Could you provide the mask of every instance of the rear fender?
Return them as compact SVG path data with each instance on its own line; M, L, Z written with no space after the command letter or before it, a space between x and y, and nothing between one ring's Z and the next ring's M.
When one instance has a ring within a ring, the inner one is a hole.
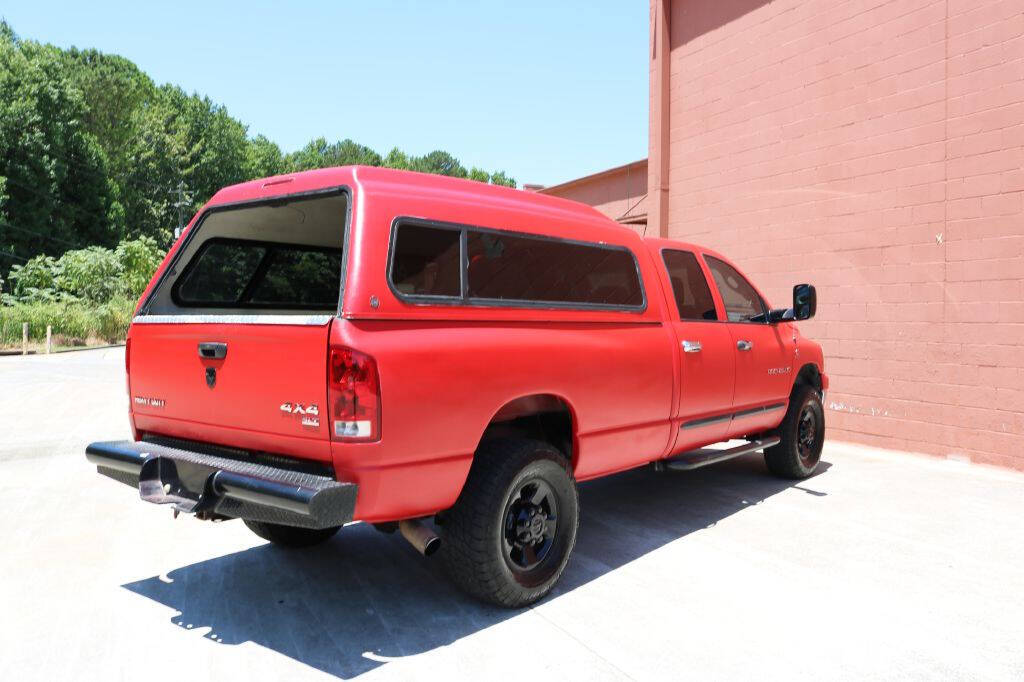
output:
M575 410L569 401L563 396L547 393L524 395L510 400L493 413L492 417L481 430L480 443L491 437L526 437L547 442L564 454L574 470L579 462L579 443L577 433L578 422ZM556 417L563 414L567 423ZM535 422L531 421L534 417L539 419Z

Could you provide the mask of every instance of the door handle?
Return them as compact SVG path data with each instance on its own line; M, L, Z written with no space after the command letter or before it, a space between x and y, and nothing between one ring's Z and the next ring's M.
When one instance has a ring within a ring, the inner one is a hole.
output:
M227 352L227 343L205 342L198 343L198 351L199 357L206 359L221 359L225 357Z
M702 351L702 346L701 342L695 341L683 340L681 344L684 352L687 353L696 353Z
M750 351L753 347L753 342L746 340L739 340L737 343L738 350L743 351Z

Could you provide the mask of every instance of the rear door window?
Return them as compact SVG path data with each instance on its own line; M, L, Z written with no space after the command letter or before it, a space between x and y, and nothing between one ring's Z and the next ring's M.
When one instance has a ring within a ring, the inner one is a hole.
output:
M713 298L706 278L693 252L674 250L664 250L663 258L681 320L717 320L718 318Z

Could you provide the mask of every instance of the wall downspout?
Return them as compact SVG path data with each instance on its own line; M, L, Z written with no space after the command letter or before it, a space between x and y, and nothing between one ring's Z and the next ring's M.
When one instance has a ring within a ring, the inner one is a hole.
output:
M670 59L671 51L670 28L670 0L651 0L650 71L649 153L648 189L650 199L649 224L653 224L652 234L664 238L669 236L668 221L668 203L670 152Z

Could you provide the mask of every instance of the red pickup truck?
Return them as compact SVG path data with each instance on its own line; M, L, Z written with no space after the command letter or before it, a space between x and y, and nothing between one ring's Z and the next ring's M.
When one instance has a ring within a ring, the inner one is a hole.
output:
M125 355L133 440L89 444L86 457L105 475L139 489L142 499L210 520L241 518L259 536L282 545L305 546L326 540L346 523L359 520L402 535L426 555L438 549L452 580L478 598L515 608L545 596L563 571L575 542L579 516L577 482L651 463L658 469L690 469L762 449L769 472L791 478L809 477L818 463L824 436L823 397L828 384L820 346L802 336L793 321L811 318L817 305L813 286L797 285L791 307L775 309L726 257L699 246L638 236L580 203L463 180L376 168L343 167L254 181L224 188L200 211L168 254L137 305Z

